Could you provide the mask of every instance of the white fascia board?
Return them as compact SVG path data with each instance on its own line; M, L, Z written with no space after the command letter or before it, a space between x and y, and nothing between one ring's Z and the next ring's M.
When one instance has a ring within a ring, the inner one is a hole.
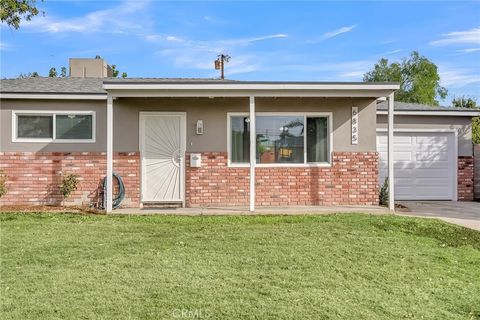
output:
M283 90L279 89L275 90L218 90L197 89L195 90L141 90L121 90L113 89L107 91L114 97L248 97L252 96L259 97L353 97L376 98L392 92L394 90Z
M397 115L421 116L466 116L473 117L480 116L480 111L446 111L395 111L394 114ZM386 115L389 113L386 111L380 110L382 111L377 111L377 115Z
M144 84L141 83L137 84L112 84L107 83L102 85L105 90L186 90L192 90L196 91L201 90L343 90L390 90L394 91L399 89L399 85L393 84L231 84L233 83L225 84Z
M56 100L107 100L107 94L43 94L39 93L39 94L15 93L0 93L0 99L34 99L49 100L47 99Z

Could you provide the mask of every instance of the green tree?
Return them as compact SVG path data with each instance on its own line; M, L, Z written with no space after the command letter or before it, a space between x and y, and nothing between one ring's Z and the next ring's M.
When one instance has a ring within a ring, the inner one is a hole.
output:
M34 72L23 74L25 73L20 73L18 77L19 78L25 78L36 77L40 77L39 73L35 71Z
M1 22L5 22L9 26L17 30L20 26L20 23L22 19L29 21L35 16L42 12L36 8L36 0L0 0L0 18Z
M112 76L116 78L117 77L119 76L120 72L120 70L118 70L115 64L113 64L111 65L112 71ZM121 77L123 78L127 78L128 76L126 72L122 72Z
M401 63L395 62L389 63L388 59L384 58L380 59L373 69L364 74L363 81L368 82L400 82L400 88L395 94L396 100L405 102L418 103L432 105L439 105L437 97L444 99L447 95L447 90L440 85L440 78L437 66L427 58L420 55L417 51L413 51L409 58L404 58Z
M475 99L463 96L459 98L454 98L452 101L452 106L459 108L478 109L480 109ZM474 144L480 144L480 117L476 117L472 119L472 140Z
M459 98L455 98L455 96L452 100L452 105L453 107L462 108L466 108L473 109L477 108L477 103L475 99L463 96Z
M55 67L51 67L49 71L49 72L48 76L51 77L57 77L57 75L58 75Z
M67 77L67 68L64 66L61 67L60 77L64 78Z
M112 72L113 77L118 77L119 71L119 69L118 71L115 64L113 64L112 66L111 64Z

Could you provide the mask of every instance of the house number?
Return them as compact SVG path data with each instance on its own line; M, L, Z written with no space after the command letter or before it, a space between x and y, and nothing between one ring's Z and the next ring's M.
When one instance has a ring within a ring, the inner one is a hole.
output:
M354 144L358 144L358 108L357 106L353 106L352 108L351 125L351 143Z

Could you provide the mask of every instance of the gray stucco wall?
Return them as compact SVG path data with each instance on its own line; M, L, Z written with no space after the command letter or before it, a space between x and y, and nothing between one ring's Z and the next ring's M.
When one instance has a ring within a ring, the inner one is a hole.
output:
M60 152L89 151L106 151L106 100L91 101L87 100L25 100L0 100L0 151L4 152L13 151L36 152L52 152L56 151ZM95 111L96 123L96 143L38 143L12 142L12 110L36 110L59 111Z
M458 129L458 156L470 156L473 154L471 118L469 117L441 116L415 116L399 115L394 117L394 128L411 129ZM387 115L377 115L377 128L387 128Z
M0 151L58 151L62 152L83 151L106 151L106 101L53 101L2 100L0 106L1 144ZM187 151L191 152L214 151L227 151L227 112L248 112L249 105L248 98L122 98L114 100L114 150L118 152L139 151L139 111L182 111L187 113ZM375 100L371 98L256 98L256 107L258 112L333 112L333 151L354 151L363 152L376 150L376 129ZM12 110L92 110L96 112L96 143L77 143L73 144L55 143L13 143L11 135ZM359 106L359 145L351 145L351 109L354 105ZM198 119L203 119L205 131L203 135L195 135L195 124Z

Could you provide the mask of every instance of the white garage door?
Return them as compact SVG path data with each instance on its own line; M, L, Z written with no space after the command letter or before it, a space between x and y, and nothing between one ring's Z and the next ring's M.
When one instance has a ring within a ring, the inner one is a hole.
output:
M454 133L446 132L430 132L426 133L412 132L395 132L394 141L394 158L395 200L454 200L454 196L456 180L456 165L455 138ZM387 172L387 132L379 132L377 135L377 151L379 152L380 184L384 182Z

